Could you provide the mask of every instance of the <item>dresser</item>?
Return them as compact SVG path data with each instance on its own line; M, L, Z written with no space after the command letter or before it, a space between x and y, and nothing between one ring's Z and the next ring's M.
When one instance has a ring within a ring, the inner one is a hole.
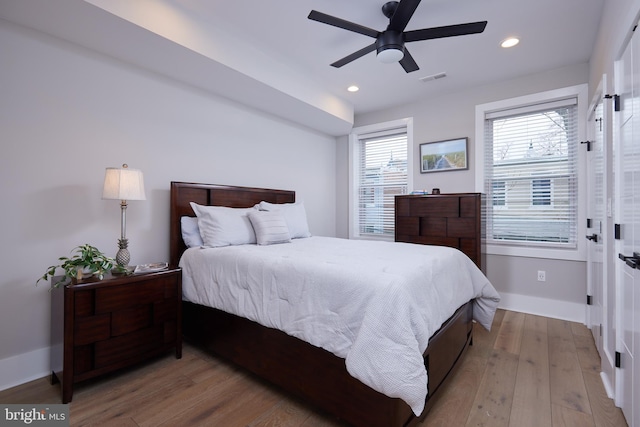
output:
M61 382L62 390L62 403L69 403L72 398L74 384L142 361L174 349L176 358L181 358L182 352L181 317L181 269L170 269L151 273L116 276L108 275L102 280L91 278L75 283L63 285L51 291L51 357L52 383Z
M482 261L482 204L483 198L481 193L457 193L455 194L425 195L404 195L395 197L395 240L401 242L454 247L466 254L484 272Z

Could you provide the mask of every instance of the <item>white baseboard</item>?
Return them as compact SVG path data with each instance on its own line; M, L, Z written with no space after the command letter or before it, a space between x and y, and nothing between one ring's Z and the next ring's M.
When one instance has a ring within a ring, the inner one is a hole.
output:
M610 381L610 377L603 371L601 371L600 374L601 379L607 395L610 399L614 399L615 398L615 394L614 390L612 386L612 382ZM616 401L615 405L619 407L620 406Z
M0 391L37 379L50 375L50 348L46 347L0 360Z
M584 304L523 295L500 292L501 300L498 308L531 314L563 320L571 321L586 324L586 305Z

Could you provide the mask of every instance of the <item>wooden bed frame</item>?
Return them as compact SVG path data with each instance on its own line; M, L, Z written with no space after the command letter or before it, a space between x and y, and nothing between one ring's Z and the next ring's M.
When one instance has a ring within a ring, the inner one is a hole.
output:
M472 302L464 305L432 336L424 356L429 379L426 407L420 417L415 417L409 406L402 399L388 397L370 388L348 374L344 360L323 349L314 346L280 331L262 326L252 321L211 308L183 301L183 335L186 340L216 355L223 357L263 378L320 409L355 426L379 427L395 427L416 425L426 415L445 380L449 377L471 342L472 334ZM186 248L181 236L180 217L194 215L189 203L234 207L250 207L264 200L273 203L289 203L295 201L295 193L291 191L177 182L171 182L170 234L170 265L177 266L181 255Z

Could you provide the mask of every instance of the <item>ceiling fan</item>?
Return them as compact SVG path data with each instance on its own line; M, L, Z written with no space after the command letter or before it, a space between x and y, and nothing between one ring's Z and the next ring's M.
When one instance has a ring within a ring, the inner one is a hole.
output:
M378 58L383 63L399 62L407 73L420 69L404 44L410 42L480 33L484 31L488 21L484 21L422 29L409 31L404 31L409 21L413 15L421 0L402 0L398 1L389 1L382 6L382 12L390 20L387 29L381 32L361 25L313 10L308 14L308 19L334 26L375 38L375 42L331 64L337 68L341 67L376 49Z

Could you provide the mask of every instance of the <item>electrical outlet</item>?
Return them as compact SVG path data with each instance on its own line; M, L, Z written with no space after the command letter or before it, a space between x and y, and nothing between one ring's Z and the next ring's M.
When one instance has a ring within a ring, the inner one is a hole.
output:
M537 275L537 280L542 282L546 281L546 272L542 270L538 270Z

